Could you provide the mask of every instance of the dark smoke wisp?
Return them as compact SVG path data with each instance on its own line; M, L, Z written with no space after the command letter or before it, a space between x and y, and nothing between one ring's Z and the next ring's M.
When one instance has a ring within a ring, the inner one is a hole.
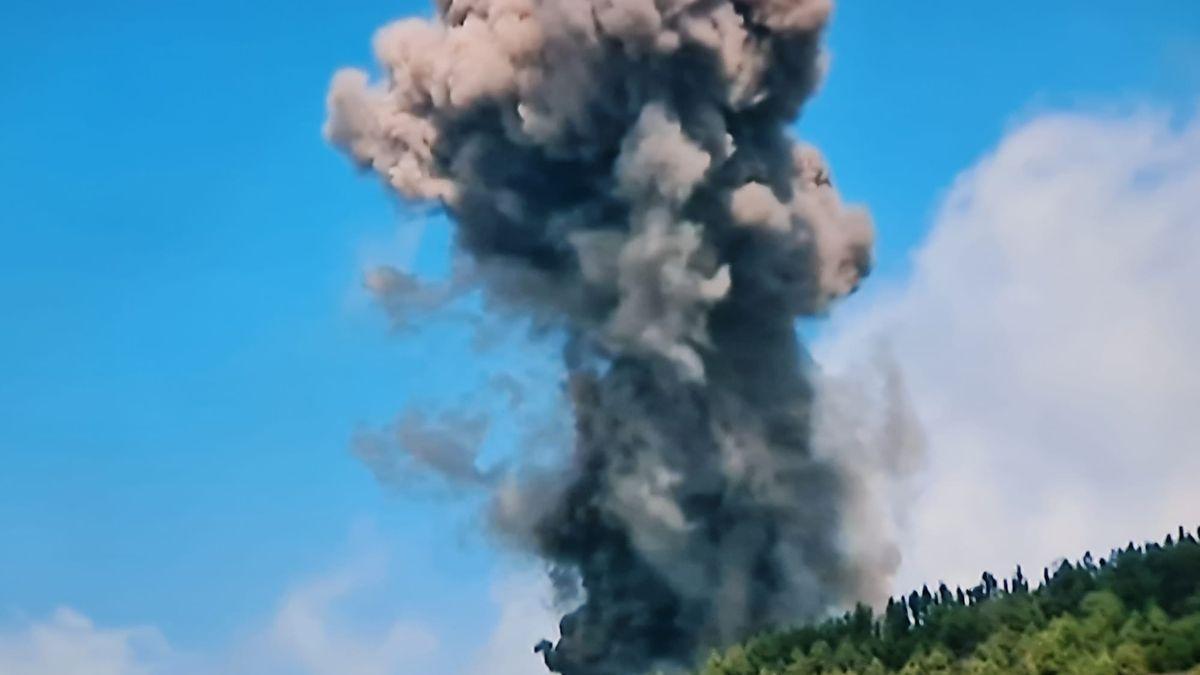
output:
M326 137L407 199L440 201L457 225L456 243L473 262L475 279L491 298L563 329L577 437L569 466L559 475L491 477L496 524L582 586L584 602L562 620L560 642L539 646L551 670L568 675L628 675L691 663L700 652L766 628L820 614L878 587L877 557L851 555L842 541L850 489L838 466L812 451L813 382L793 325L796 316L822 314L833 300L854 290L869 268L872 227L864 210L842 205L819 153L792 140L787 129L823 74L820 36L832 6L825 0L441 0L435 20L403 20L379 30L374 45L384 76L376 85L358 69L338 72L329 91ZM483 483L457 446L451 458L419 455L421 463L472 483Z

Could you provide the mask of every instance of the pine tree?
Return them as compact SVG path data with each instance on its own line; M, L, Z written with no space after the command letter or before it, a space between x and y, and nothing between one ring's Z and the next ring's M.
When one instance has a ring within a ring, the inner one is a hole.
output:
M862 605L834 620L760 637L711 657L702 675L893 675L897 673L939 673L1005 675L1010 673L1121 674L1186 671L1191 668L1200 675L1200 542L1182 527L1163 544L1130 545L1096 561L1087 551L1077 564L1065 560L1053 569L1043 569L1044 584L1031 590L1021 568L1001 582L985 571L978 586L952 593L944 583L890 599L880 617Z

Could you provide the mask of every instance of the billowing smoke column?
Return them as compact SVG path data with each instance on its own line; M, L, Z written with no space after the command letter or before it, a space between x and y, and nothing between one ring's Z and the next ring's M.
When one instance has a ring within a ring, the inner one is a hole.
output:
M794 622L873 592L880 559L849 554L842 537L850 485L835 465L812 451L812 387L793 319L823 312L832 300L853 291L868 270L872 232L866 212L842 205L819 153L792 140L787 128L823 74L820 34L832 8L828 0L440 0L435 20L403 20L379 31L374 44L386 78L377 85L358 69L338 72L329 92L326 137L408 199L440 201L457 224L457 244L467 253L489 295L562 328L570 337L565 356L576 421L575 451L564 474L522 481L516 477L495 488L496 522L580 584L586 599L562 620L560 642L538 646L551 670L568 675L629 675L692 662L702 651L777 624ZM484 481L458 453L458 475Z

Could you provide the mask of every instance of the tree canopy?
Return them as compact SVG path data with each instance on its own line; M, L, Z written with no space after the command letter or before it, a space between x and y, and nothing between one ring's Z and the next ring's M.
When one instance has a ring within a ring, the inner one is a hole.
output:
M1001 580L986 571L971 588L927 587L891 599L880 615L862 604L839 618L763 635L710 657L699 675L841 675L928 674L1129 675L1141 673L1200 673L1200 529L1194 535L1182 527L1163 541L1113 550L1107 558L1095 559L1089 551L1076 561L1065 560L1042 571L1041 582L1032 587L1020 566L1011 577Z

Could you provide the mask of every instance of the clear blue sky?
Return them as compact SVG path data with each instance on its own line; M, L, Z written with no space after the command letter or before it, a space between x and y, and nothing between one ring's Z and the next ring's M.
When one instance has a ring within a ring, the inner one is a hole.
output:
M347 450L355 428L383 423L430 388L445 396L469 384L473 366L464 331L443 326L418 336L395 336L357 290L364 261L397 253L396 232L404 218L374 180L359 176L320 139L325 84L338 65L369 63L370 33L388 19L429 10L414 2L211 2L11 0L0 6L0 310L0 610L39 614L68 603L104 624L154 623L184 647L216 644L264 613L290 580L331 564L355 523L370 522L406 561L384 598L403 598L412 611L437 625L484 630L478 598L486 594L495 557L469 531L464 511L384 492ZM902 278L940 192L1019 117L1050 107L1131 105L1143 100L1187 105L1200 89L1200 3L1193 1L860 2L843 0L831 34L832 76L797 128L827 153L843 193L871 206L880 229L879 275ZM415 255L418 268L434 266L445 253L432 236Z

